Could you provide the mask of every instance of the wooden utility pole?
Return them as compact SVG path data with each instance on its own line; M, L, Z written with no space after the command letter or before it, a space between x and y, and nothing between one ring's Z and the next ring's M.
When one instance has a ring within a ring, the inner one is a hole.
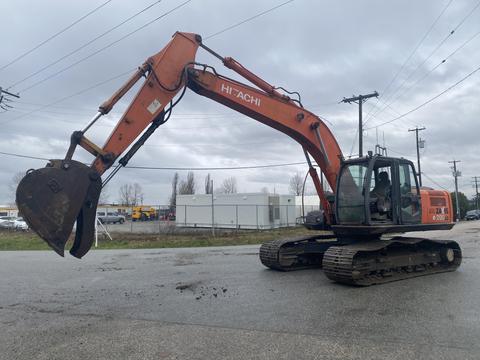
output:
M415 129L409 129L408 132L415 131L416 135L416 145L417 155L418 173L419 183L420 187L422 187L422 183L421 170L420 162L419 145L419 141L418 132L426 129L425 127L419 128L418 129L418 125Z
M1 87L0 88L0 95L3 94L7 94L5 95L16 97L14 98L19 98L21 97L17 94L14 94L5 90Z
M362 110L362 106L365 101L370 98L374 97L378 97L379 95L377 91L372 92L374 93L364 95L354 96L353 96L349 98L344 98L341 102L345 103L349 103L349 104L353 102L358 104L359 106L359 130L358 128L359 136L359 157L363 157L363 129Z
M475 184L476 194L476 209L479 210L479 199L478 182L480 181L480 177L478 176L474 176L473 179Z
M453 174L455 181L455 188L456 208L456 214L457 216L456 221L459 221L460 219L460 212L458 196L458 177L462 175L461 174L458 170L457 172L456 163L461 162L460 160L451 160L453 161L449 161L449 163L453 163Z
M12 101L5 96L11 96L16 98L20 98L21 97L17 94L14 94L6 90L4 90L1 86L0 89L0 107L1 109L6 111L13 107L5 103L5 100L10 101Z

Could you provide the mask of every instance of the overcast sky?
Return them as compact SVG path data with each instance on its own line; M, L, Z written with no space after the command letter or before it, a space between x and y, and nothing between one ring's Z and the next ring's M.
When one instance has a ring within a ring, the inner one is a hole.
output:
M374 149L377 139L377 126L417 107L447 89L480 66L480 36L471 38L480 31L480 8L477 0L327 1L295 0L237 27L229 27L281 4L287 0L193 0L130 36L125 36L143 25L182 4L186 0L164 0L95 41L90 42L154 2L150 0L113 0L50 41L6 67L11 62L104 3L107 0L63 1L39 1L17 0L0 2L2 33L0 60L0 86L22 97L6 103L13 109L0 114L0 151L36 157L61 158L65 155L71 132L83 128L101 103L111 95L145 59L159 51L177 30L202 34L208 46L224 56L231 56L268 82L301 93L304 106L326 119L345 156L358 153L358 106L339 103L342 98L377 91L381 94L380 100L370 99L364 106L364 151ZM130 165L166 167L216 167L278 164L304 161L301 146L281 133L188 90L186 95L167 124L161 127L131 161ZM386 145L391 156L401 156L416 161L415 135L407 130L419 125L427 128L419 134L427 141L421 152L424 185L453 191L454 185L449 160L457 159L462 176L459 180L460 189L470 197L474 194L471 176L480 176L479 158L480 70L440 97L397 121L378 127L379 142ZM227 177L236 176L239 192L256 192L265 187L278 193L288 193L289 178L297 172L304 174L307 166L287 166L267 169L210 171L215 183L219 184ZM144 188L146 203L167 203L174 171L122 169L108 187L110 201L118 201L118 188L121 184L137 182ZM8 186L16 173L44 166L46 162L0 154L0 204L12 202L14 196ZM87 135L101 146L130 101L129 95ZM216 59L199 49L198 60L212 65L222 74L234 76ZM199 192L203 192L203 183L208 171L195 171ZM91 161L89 156L79 151L77 159ZM425 34L443 11L442 15L425 38Z

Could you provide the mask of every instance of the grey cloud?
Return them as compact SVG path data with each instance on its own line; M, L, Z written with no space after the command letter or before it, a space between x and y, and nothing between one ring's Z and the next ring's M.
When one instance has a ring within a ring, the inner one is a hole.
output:
M297 0L276 11L205 41L207 45L225 56L232 56L270 83L300 92L305 106L333 123L329 125L345 154L350 152L357 125L357 106L333 103L344 96L384 89L444 6L447 1L327 1ZM94 114L98 105L110 96L128 77L117 79L29 116L14 119L37 107L31 104L46 104L74 93L140 65L147 57L159 51L176 30L198 32L205 37L239 21L281 3L275 0L238 2L211 0L194 0L183 8L103 52L21 95L20 102L14 103L16 111L0 114L0 151L48 157L64 155L72 131L82 128ZM131 161L131 165L196 167L205 166L234 166L304 161L300 146L284 135L189 91L170 121L156 133ZM453 189L451 172L447 161L458 157L465 178L460 188L470 196L473 192L467 177L478 175L478 92L480 80L477 74L449 93L405 118L379 128L380 140L384 133L387 146L406 157L415 154L413 134L406 131L417 124L428 127L421 135L427 139L427 147L422 152L422 167L427 175L443 186ZM0 10L6 16L1 26L15 30L14 35L3 38L0 66L102 2L66 2L62 1L34 2L18 0L14 2L2 2ZM114 1L104 9L29 56L0 73L0 86L8 86L75 48L126 18L153 1L142 0L133 2ZM371 127L411 109L445 89L477 66L480 53L479 38L467 46L391 106L396 110L388 109L366 123ZM211 172L217 184L230 175L237 176L242 191L258 191L262 186L288 191L288 179L296 171L305 172L302 166L256 170ZM143 186L149 202L167 202L173 171L123 169L112 183L109 191L113 200L117 198L116 187L125 182L137 181ZM472 8L473 2L458 0L452 4L393 86L398 86ZM89 54L179 4L178 0L164 0L156 7L60 64L12 90L19 90ZM417 76L422 76L476 31L480 13L478 9L431 59L419 68ZM10 201L7 185L14 173L33 167L43 166L44 162L1 156L0 179L0 204ZM101 145L131 99L130 94L88 136ZM220 73L239 79L208 54L200 51L197 60L214 65ZM365 148L372 149L376 142L375 129L365 133ZM384 107L373 99L365 104L365 115L373 105ZM91 157L79 151L78 158L90 162ZM196 172L201 181L207 172ZM418 77L414 77L405 84L412 84ZM197 116L181 114L208 114Z

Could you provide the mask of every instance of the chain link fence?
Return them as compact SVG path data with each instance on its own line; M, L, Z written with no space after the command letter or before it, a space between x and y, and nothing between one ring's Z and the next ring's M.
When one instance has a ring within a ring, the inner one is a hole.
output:
M97 210L99 231L104 230L108 232L154 233L176 233L198 231L211 231L212 227L221 231L242 230L262 230L297 226L301 221L303 214L302 205L262 205L217 204L213 205L180 205L173 207L166 205L139 206L131 207L110 205L106 206L100 205ZM311 211L319 210L319 205L304 205L304 215Z

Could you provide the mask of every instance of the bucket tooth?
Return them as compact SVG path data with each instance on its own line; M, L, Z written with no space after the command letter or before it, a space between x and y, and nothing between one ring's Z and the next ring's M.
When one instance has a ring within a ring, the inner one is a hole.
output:
M97 181L92 181L88 189L85 200L76 221L76 232L74 242L72 247L70 250L70 254L77 258L81 258L87 253L93 244L95 233L95 226L97 206L101 190L101 182Z

